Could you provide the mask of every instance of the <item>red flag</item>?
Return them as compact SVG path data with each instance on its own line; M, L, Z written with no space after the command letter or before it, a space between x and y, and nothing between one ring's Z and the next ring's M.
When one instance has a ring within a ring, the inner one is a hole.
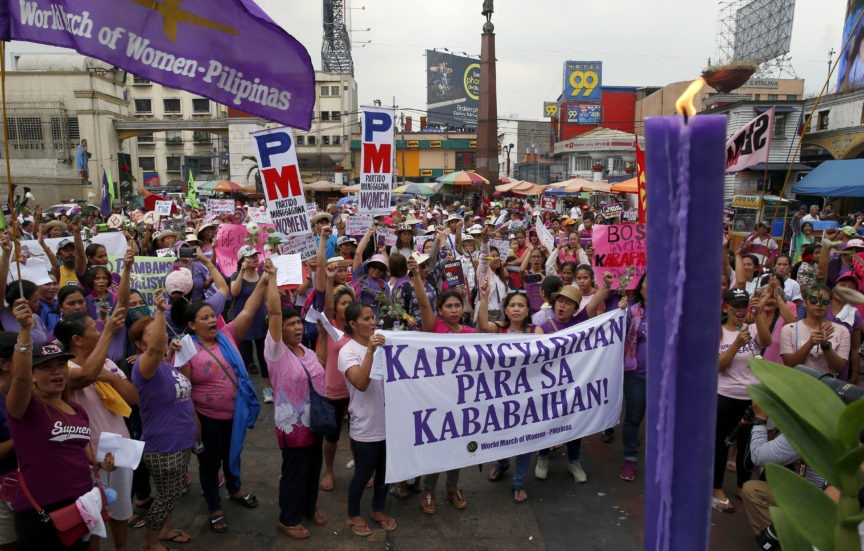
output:
M639 223L646 223L646 194L645 163L645 152L640 149L637 139L635 144L636 156L637 179L638 193L638 217Z

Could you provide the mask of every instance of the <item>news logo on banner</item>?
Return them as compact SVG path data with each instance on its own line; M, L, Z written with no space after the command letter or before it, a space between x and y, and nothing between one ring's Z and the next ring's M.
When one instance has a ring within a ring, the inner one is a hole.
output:
M544 449L601 431L618 423L623 401L623 372L621 368L626 334L626 313L619 308L553 334L509 334L506 340L489 334L447 335L401 331L384 331L385 343L375 351L370 377L384 381L387 451L386 482L395 482L421 475L479 464Z
M390 213L393 170L394 132L394 109L388 108L364 106L362 113L361 172L358 211L377 215Z
M628 283L627 290L635 289L646 268L646 224L597 225L593 226L591 240L595 253L593 259L594 272L599 279L604 272L610 272L614 274L613 289L618 289L620 276L626 276L631 278Z
M262 178L268 212L277 231L292 239L290 253L300 254L303 260L314 257L317 252L307 209L298 163L295 142L290 128L280 127L260 131L251 134L255 142L259 170Z

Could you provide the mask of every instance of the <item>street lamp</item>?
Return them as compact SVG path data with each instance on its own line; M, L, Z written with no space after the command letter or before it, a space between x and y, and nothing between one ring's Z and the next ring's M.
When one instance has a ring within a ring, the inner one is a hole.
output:
M506 153L506 176L510 178L510 154L513 148L514 148L514 144L510 143L512 144L502 146L502 150Z

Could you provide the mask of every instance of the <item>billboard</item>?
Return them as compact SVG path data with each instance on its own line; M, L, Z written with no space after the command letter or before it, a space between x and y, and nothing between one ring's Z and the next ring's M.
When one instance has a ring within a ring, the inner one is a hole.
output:
M546 101L543 105L543 117L548 118L554 117L558 114L559 108L557 102Z
M478 118L480 83L480 67L479 60L431 50L426 50L427 68L427 115L429 123L458 127L466 126L476 128Z
M734 49L734 60L751 60L760 64L781 56L789 52L790 47L794 12L795 0L753 0L737 10L735 18Z
M599 125L601 122L602 108L602 104L594 104L581 103L577 104L567 104L567 121L569 124L592 125Z
M564 101L580 101L601 102L602 66L602 61L565 61L564 66Z
M844 26L843 38L841 44L846 44L849 37L853 35L846 50L842 52L838 64L838 75L837 88L840 93L864 87L864 62L859 55L861 44L864 39L864 26L859 26L856 30L855 25L864 9L864 0L848 0L848 4Z

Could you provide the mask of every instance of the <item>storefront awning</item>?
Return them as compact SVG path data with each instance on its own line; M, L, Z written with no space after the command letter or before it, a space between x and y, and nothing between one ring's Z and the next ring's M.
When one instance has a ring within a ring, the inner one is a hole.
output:
M801 195L837 197L864 197L864 159L854 159L852 160L835 160L823 162L801 180L794 184L792 189L793 193Z
M766 164L768 171L787 171L789 167L788 163L778 162L770 162L766 163L760 163L746 168L745 170L757 172L766 170ZM800 163L792 163L792 171L795 172L809 171L813 168L808 165Z

